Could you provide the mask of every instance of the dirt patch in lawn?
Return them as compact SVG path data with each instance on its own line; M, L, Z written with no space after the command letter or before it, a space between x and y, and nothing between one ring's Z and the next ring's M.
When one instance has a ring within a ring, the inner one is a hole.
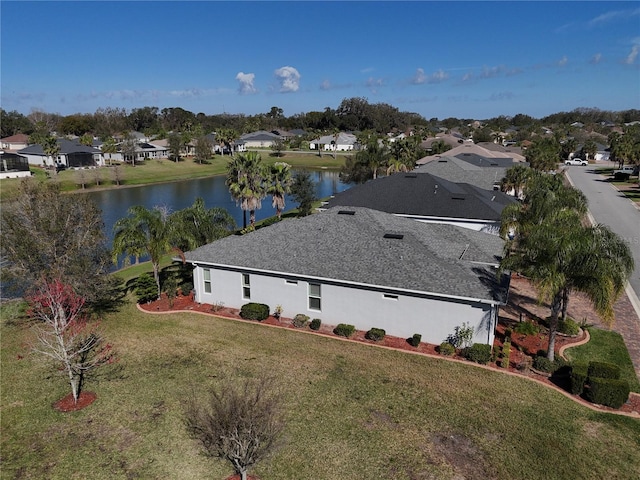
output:
M97 397L96 393L92 392L81 392L78 396L78 401L74 401L73 395L71 393L67 395L53 404L53 407L57 410L61 412L65 412L78 411L90 405L95 401Z

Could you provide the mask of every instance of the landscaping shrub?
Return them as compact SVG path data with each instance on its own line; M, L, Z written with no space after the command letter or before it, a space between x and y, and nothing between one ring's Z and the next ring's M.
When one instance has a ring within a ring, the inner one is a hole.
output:
M560 319L558 323L558 327L557 331L563 334L571 336L575 336L579 334L580 328L578 324L571 318L568 317L564 320Z
M174 302L177 295L177 282L174 276L170 276L163 282L162 288L166 295L169 303L169 307L173 309Z
M352 325L346 324L340 323L342 324L339 324L334 328L333 333L339 336L347 337L347 338L351 336L355 333L355 327Z
M482 364L486 364L490 361L491 357L491 346L487 344L482 344L478 343L466 348L465 347L463 354L465 358L471 361Z
M180 288L182 295L189 295L194 288L194 286L192 282L185 282L180 285Z
M525 322L518 322L514 328L514 331L519 334L526 335L536 335L539 331L539 327L532 322L525 321Z
M545 357L547 356L539 355L534 358L533 363L533 368L536 370L547 373L555 373L559 369L566 366L567 362L563 359L557 356L554 361L550 361Z
M447 337L446 341L452 345L456 348L466 348L471 346L473 342L474 328L467 323L469 322L465 322L460 326L456 326L453 334L451 334Z
M304 328L308 323L310 318L308 315L302 314L296 314L292 321L294 327L299 328Z
M512 329L510 328L506 328L505 331L505 340L508 339L510 339L512 335Z
M316 331L320 329L321 324L321 320L317 318L315 318L311 321L310 325L310 329Z
M414 347L418 347L420 345L421 339L421 334L416 333L411 337L408 339L407 340L407 341L410 345Z
M269 317L270 310L269 305L251 302L242 306L240 311L240 315L243 319L256 320L260 321L264 320Z
M501 356L501 365L504 369L509 367L509 363L511 347L511 343L509 340L505 340L502 347Z
M376 341L380 341L384 339L386 332L384 329L376 328L371 328L370 330L366 332L365 337L366 338L370 340Z
M605 362L595 361L590 361L588 368L588 378L620 379L620 370L617 365Z
M448 342L444 342L440 344L438 348L438 352L442 355L449 356L453 355L455 352L455 347Z
M589 388L585 390L585 398L590 402L615 408L620 408L628 399L630 390L628 381L624 380L607 378L589 377L588 382Z
M135 293L138 298L138 304L147 303L153 301L157 299L158 295L157 285L154 279L149 274L144 273L137 278L135 282Z
M570 380L570 392L575 395L581 395L583 392L585 383L588 377L588 367L585 365L578 364L571 367Z

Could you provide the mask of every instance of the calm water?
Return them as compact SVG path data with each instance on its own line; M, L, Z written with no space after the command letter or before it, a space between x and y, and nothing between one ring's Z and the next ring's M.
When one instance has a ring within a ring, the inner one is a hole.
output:
M191 206L197 197L203 197L206 208L219 207L225 208L234 218L238 226L242 228L243 216L242 211L231 198L223 175L205 178L161 184L93 192L86 193L98 206L102 210L106 236L110 246L113 235L113 226L118 219L127 216L127 211L131 206L140 205L150 208L161 205L168 207L170 213ZM316 184L317 198L324 198L347 189L349 186L339 181L339 175L337 171L312 171L311 175L313 180ZM256 220L261 220L275 215L275 210L271 205L271 198L267 197L262 202L262 208L256 211ZM297 207L297 203L287 196L285 210L290 210Z

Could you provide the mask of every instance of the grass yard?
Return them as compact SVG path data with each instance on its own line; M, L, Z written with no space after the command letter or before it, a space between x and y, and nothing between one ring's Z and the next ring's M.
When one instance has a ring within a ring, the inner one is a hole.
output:
M629 383L632 392L640 392L640 383L634 369L633 364L623 339L619 333L613 331L596 328L590 328L589 331L591 337L589 342L583 345L565 350L565 355L571 362L587 364L591 361L601 361L615 364L619 366L621 370L621 378L626 379Z
M197 444L187 436L182 417L184 400L193 391L200 394L224 378L273 376L284 395L283 408L287 411L286 446L253 472L262 479L491 479L627 479L640 477L640 420L591 411L554 391L527 380L460 364L259 325L192 314L156 315L143 314L131 303L103 320L106 335L118 354L119 362L106 368L100 378L89 380L85 388L98 394L96 402L80 412L61 414L51 408L51 404L69 392L64 378L51 372L42 359L27 352L31 332L25 320L16 320L15 308L10 304L2 306L1 444L1 478L96 479L140 478L223 479L233 472L226 462L203 457Z
M134 168L130 165L122 165L121 185L128 186L168 182L226 174L229 156L215 155L209 164L198 164L192 159L186 159L177 163L166 159L160 160L149 160L142 164L137 164ZM307 168L312 169L338 169L344 164L345 156L339 154L335 160L331 155L324 154L321 158L315 154L287 152L281 157L270 156L271 150L259 151L265 164L269 164L280 161L287 162L297 169ZM118 188L113 178L113 168L104 167L96 170L82 170L86 182L85 190L111 188ZM65 170L52 177L61 184L62 191L70 192L82 190L77 170ZM21 179L2 179L0 183L0 201L8 201L16 197ZM47 180L47 173L41 168L32 168L35 177L42 181ZM100 186L96 182L96 171L100 177Z

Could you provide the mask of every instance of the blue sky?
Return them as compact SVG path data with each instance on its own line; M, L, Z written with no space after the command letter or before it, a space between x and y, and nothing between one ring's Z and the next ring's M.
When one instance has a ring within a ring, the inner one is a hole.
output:
M113 1L109 2L16 2L0 1L1 107L27 114L34 108L57 114L92 113L99 107L139 108L144 106L181 107L194 113L267 113L273 105L283 109L286 115L338 107L343 98L364 97L371 103L388 103L404 111L416 112L427 118L483 118L523 113L537 117L581 107L615 110L640 109L640 6L639 2L455 2L344 2L340 1L236 2Z

